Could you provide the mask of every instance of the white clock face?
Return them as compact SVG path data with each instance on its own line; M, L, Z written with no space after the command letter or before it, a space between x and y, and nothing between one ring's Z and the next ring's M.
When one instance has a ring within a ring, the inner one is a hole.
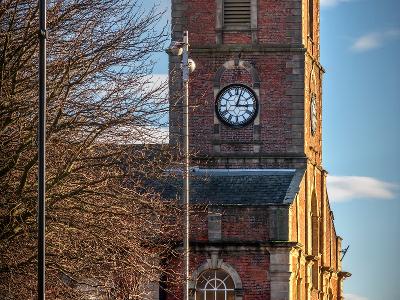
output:
M222 89L219 93L216 100L216 113L220 121L230 126L235 127L242 127L247 125L253 121L257 114L258 109L257 98L256 94L248 87L244 85L240 84L232 84Z

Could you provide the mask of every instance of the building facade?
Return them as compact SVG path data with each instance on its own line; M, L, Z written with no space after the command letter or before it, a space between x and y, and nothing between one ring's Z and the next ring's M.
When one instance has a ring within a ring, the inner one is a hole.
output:
M322 165L322 79L324 71L319 61L319 0L172 0L172 39L180 41L185 30L189 31L190 57L197 63L196 71L191 74L189 85L189 116L191 163L190 199L195 211L191 217L190 249L191 299L282 300L343 300L343 280L351 275L341 269L341 238L336 234L326 186L327 173ZM170 143L175 147L180 147L182 139L182 85L180 73L180 58L170 54ZM167 286L168 292L161 292L160 299L183 299L183 287ZM183 270L180 256L171 265L179 272Z

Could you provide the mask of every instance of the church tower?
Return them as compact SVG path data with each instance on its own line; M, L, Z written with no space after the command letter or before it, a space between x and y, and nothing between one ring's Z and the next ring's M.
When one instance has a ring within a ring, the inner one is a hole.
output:
M189 84L189 137L191 154L190 201L196 211L191 218L190 249L191 299L241 299L286 300L343 299L342 288L343 279L351 275L341 270L341 238L336 234L326 186L326 172L322 165L322 79L324 71L319 61L319 0L172 0L172 40L181 41L184 30L189 32L190 56L196 63L196 71L191 74ZM170 145L179 148L182 140L182 85L180 72L180 58L171 54L169 58L170 78ZM162 293L161 299L183 299L181 286L170 286L167 293ZM177 257L176 270L181 271L182 266Z

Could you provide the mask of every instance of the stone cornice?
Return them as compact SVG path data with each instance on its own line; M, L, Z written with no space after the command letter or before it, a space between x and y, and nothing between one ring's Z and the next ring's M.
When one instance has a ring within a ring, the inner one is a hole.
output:
M312 55L311 55L309 51L305 51L306 55L310 57L313 62L314 63L321 69L323 73L326 73L325 69L317 59Z
M322 272L326 274L331 273L335 272L333 271L335 270L331 267L326 266L322 266L320 267Z
M214 153L213 152L212 157L207 155L194 155L193 159L207 159L228 158L295 158L307 160L307 157L303 154L305 153L292 153L288 152L284 153L248 153L244 153L236 152L234 153ZM250 142L253 143L255 142Z
M298 45L290 44L237 44L233 45L207 45L203 46L197 45L191 45L190 49L191 53L200 54L214 54L236 52L247 52L264 54L270 52L298 52L305 53L306 51L303 45L299 44Z
M312 255L308 255L305 257L307 261L316 261L320 260L320 257L318 256Z
M262 141L258 140L248 141L229 141L225 140L213 139L212 141L211 139L211 144L216 145L226 144L229 145L241 145L262 144Z
M205 241L191 241L190 243L191 251L217 251L221 250L236 251L268 251L268 252L272 249L299 249L303 246L301 244L296 242L280 241L232 241L217 241L213 242Z
M338 277L342 280L352 276L353 275L349 272L343 271L341 271L337 273Z
M307 159L308 163L316 168L323 173L328 173L323 167L322 165L315 163L309 158L307 156Z

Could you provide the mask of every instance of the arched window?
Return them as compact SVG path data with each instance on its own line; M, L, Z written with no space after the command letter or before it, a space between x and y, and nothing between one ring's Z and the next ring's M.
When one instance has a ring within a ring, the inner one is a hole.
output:
M235 300L235 285L233 280L231 276L222 269L208 269L200 274L197 279L196 284L196 300Z
M309 0L308 3L308 29L310 38L313 39L314 23L314 2L313 0Z

